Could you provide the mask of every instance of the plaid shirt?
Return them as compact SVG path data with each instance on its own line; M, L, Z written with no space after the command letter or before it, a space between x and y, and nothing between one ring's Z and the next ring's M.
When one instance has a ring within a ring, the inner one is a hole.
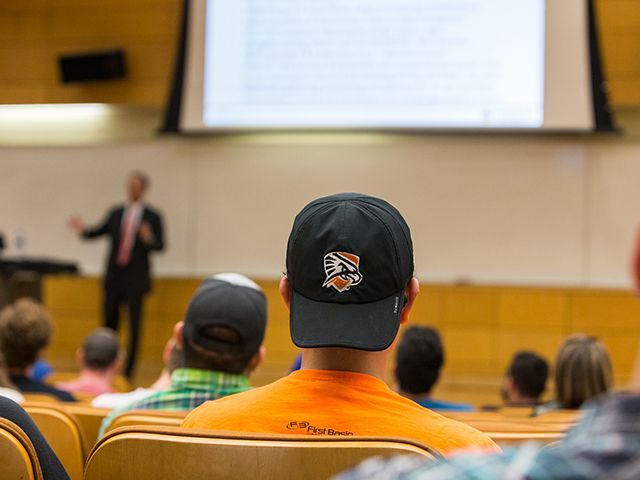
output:
M171 376L172 385L168 390L157 392L123 407L113 409L102 423L98 439L102 437L115 417L124 412L132 410L166 410L189 411L199 406L205 402L248 390L251 388L248 377L241 374L233 374L207 370L186 368L175 369Z
M426 463L418 457L399 456L387 461L377 458L366 461L355 469L339 476L336 480L387 479L410 480L451 480L455 479L482 480L504 479L517 480L583 480L592 479L625 480L640 479L640 395L620 395L607 398L596 408L587 413L585 417L557 446L545 448L535 444L526 444L519 448L498 455L464 454L436 463Z

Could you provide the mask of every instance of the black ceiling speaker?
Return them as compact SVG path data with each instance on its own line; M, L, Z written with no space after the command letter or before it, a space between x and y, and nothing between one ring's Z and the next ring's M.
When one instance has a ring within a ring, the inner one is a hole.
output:
M95 81L119 79L126 77L126 68L124 51L120 49L97 51L86 52L74 54L64 54L59 57L59 62L61 77L63 83Z

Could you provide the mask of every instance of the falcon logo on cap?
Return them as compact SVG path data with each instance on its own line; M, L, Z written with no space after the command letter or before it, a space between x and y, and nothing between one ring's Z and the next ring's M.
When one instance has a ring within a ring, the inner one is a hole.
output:
M343 252L332 252L325 255L324 260L324 266L326 278L322 286L328 288L333 287L339 292L344 292L350 289L351 286L355 286L361 283L363 277L359 270L360 257L351 253Z

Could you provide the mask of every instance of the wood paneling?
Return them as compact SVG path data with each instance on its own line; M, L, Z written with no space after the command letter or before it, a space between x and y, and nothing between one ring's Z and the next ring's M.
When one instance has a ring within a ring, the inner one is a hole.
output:
M171 73L180 20L181 0L93 0L89 2L78 0L4 0L0 6L0 103L77 102L106 102L136 105L160 106L164 104ZM640 41L640 2L633 0L596 0L605 71L613 102L620 106L640 105L640 58L637 47ZM58 81L56 58L59 53L112 47L124 47L128 54L129 76L123 81L83 87L61 86Z
M623 387L630 373L640 335L640 302L626 291L561 288L486 287L425 284L412 312L411 323L436 326L441 332L446 346L446 366L436 393L445 398L478 403L499 403L499 385L506 366L515 352L522 349L536 350L553 362L558 346L570 332L583 332L595 335L604 340L611 354L618 385ZM52 277L45 281L44 299L57 324L54 340L48 353L49 360L60 370L75 370L75 352L85 335L99 325L101 291L99 279L86 277ZM177 321L181 320L190 298L200 279L161 278L157 280L155 290L146 302L143 339L137 383L149 384L161 370L161 352ZM277 280L259 281L268 298L269 322L265 342L267 353L266 361L257 371L253 379L255 386L268 383L286 374L297 352L289 337L288 313L279 296ZM125 328L121 333L123 341L126 337Z
M181 0L98 0L87 2L64 0L5 0L0 6L0 103L47 103L100 102L147 106L160 106L164 104L172 71L180 21ZM82 85L62 85L59 81L57 58L61 54L122 47L126 51L128 75L124 80Z

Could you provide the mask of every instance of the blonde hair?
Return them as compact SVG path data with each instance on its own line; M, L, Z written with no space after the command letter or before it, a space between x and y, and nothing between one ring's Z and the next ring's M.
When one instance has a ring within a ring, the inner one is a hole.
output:
M556 399L562 408L577 409L585 402L600 394L607 392L612 388L613 380L613 373L610 358L605 346L594 337L583 334L576 334L567 338L559 350L557 355L555 371L555 379Z

